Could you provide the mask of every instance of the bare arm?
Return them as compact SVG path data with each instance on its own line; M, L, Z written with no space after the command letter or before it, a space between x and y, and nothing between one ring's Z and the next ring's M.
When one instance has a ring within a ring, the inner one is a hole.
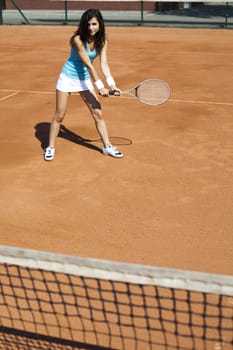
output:
M73 43L81 60L83 63L87 68L90 74L92 79L95 81L99 79L99 78L95 69L91 62L90 58L88 56L83 43L77 35L74 39Z
M99 78L95 68L94 67L86 51L83 43L77 35L74 39L73 43L81 60L88 70L92 79L96 82L100 79ZM103 95L107 95L108 93L107 89L104 88L104 87L99 89L102 96Z
M105 44L101 51L100 56L100 64L101 70L103 74L105 77L106 78L110 76L111 76L111 74L107 59L107 42L105 42Z
M108 66L107 53L107 41L106 41L104 46L102 50L101 49L100 58L100 64L101 70L106 79L106 80L112 76L109 65ZM116 87L116 84L114 80L112 82L110 79L111 83L109 86L112 90L117 90L121 91Z

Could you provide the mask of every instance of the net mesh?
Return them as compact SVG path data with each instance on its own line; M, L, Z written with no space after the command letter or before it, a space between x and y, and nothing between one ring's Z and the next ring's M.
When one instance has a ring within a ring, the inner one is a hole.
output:
M122 271L122 280L114 275L114 264L106 265L106 270L96 274L96 261L83 272L83 259L82 266L71 263L74 274L58 271L57 266L52 271L52 264L45 269L28 266L22 266L17 263L13 264L11 259L10 263L3 261L0 265L0 349L120 349L127 350L132 349L145 350L154 349L231 350L233 346L233 300L232 296L233 280L227 277L227 295L211 292L174 288L172 278L170 278L170 288L168 278L161 277L161 285L145 283L139 272L131 283L132 273L126 278ZM216 280L218 287L223 283ZM193 274L190 272L190 281ZM102 277L96 278L99 273ZM113 279L109 278L112 273Z

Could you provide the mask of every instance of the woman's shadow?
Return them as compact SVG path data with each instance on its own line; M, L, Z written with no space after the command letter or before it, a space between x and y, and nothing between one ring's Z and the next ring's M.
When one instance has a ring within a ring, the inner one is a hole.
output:
M92 140L83 138L83 137L74 133L68 129L63 125L61 125L60 128L58 136L67 140L73 142L77 144L91 149L101 153L101 149L96 146L92 144L91 145ZM41 147L43 150L48 146L49 138L49 133L50 123L46 122L41 122L37 124L36 124L34 128L35 128L35 137L39 140Z

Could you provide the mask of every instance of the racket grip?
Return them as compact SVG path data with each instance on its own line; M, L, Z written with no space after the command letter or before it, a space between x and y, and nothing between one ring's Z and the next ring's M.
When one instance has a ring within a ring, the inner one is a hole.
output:
M109 95L113 96L114 95L116 94L114 93L119 93L119 91L117 90L109 90ZM101 97L100 91L99 94Z
M118 90L110 90L109 93L109 95L115 95L116 92L120 93L119 92Z

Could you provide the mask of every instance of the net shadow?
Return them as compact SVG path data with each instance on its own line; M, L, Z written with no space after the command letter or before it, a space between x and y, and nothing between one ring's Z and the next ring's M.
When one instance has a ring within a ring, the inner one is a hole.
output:
M40 350L63 350L61 349L68 350L76 350L74 349L81 350L115 350L108 347L98 346L81 342L62 339L54 337L51 337L26 331L22 331L15 329L0 326L0 349L15 350L23 350L27 349Z

